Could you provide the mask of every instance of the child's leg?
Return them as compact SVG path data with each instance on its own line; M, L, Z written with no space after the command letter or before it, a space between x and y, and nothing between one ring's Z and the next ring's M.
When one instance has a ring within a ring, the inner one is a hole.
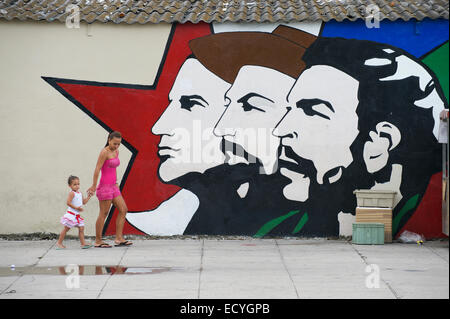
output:
M64 226L63 230L61 232L57 243L55 244L59 247L62 248L66 248L62 243L64 239L66 234L70 229L69 227L65 226Z
M78 227L79 229L79 237L81 245L81 246L85 246L86 244L84 234L84 226Z

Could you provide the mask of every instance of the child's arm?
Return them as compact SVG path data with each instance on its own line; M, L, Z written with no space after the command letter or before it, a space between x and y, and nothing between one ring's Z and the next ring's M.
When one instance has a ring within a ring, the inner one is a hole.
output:
M93 195L91 192L88 192L88 196L86 197L83 196L83 205L85 205L90 199Z
M82 210L81 206L79 207L77 207L71 204L72 201L74 197L74 193L71 191L68 196L67 203L68 206L76 210L80 211L80 209Z

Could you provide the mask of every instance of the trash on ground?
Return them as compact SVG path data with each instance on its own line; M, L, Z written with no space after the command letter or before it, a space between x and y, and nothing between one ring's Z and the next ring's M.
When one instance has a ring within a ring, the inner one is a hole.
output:
M425 237L416 233L406 230L402 232L398 239L402 242L405 243L418 243L416 244L421 245L424 243L425 239Z

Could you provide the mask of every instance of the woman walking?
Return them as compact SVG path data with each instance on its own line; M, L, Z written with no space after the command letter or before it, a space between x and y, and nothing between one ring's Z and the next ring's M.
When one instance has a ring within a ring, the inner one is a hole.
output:
M96 193L99 202L100 210L96 223L96 238L94 247L101 248L109 248L112 246L102 241L102 231L106 217L112 203L118 211L116 222L115 246L128 246L133 243L126 240L123 236L123 231L127 209L126 204L120 192L117 182L117 176L116 169L120 164L118 149L122 141L122 137L120 132L115 131L109 134L106 145L100 153L94 173L92 186L88 190L91 194ZM97 181L101 171L100 181L97 188Z

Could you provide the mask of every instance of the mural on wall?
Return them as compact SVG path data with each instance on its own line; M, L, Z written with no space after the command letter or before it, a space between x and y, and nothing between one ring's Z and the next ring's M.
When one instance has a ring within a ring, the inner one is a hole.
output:
M108 131L116 130L122 133L123 143L133 154L120 187L129 209L124 233L159 235L194 234L229 235L335 236L339 235L339 215L354 214L356 206L355 189L388 189L397 191L393 220L393 233L398 235L405 228L433 237L441 237L440 187L441 149L437 141L439 112L448 106L448 74L441 67L448 57L448 31L438 29L448 21L429 27L427 22L420 26L428 41L411 40L393 44L390 38L414 25L409 22L386 28L383 35L355 31L346 24L326 23L318 36L282 25L270 32L216 32L207 24L173 25L154 85L114 84L44 77L46 81ZM112 206L104 231L108 235L114 232L115 210Z

